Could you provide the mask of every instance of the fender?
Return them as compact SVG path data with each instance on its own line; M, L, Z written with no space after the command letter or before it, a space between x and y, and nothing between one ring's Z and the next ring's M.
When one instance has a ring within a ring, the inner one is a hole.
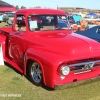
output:
M45 79L44 75L45 77L44 73L43 66L40 60L39 61L39 57L38 54L39 56L39 51L37 50L32 49L34 48L30 48L25 52L24 59L24 72L23 72L25 76L26 74L26 68L28 60L30 60L38 62L40 65L43 73L43 77L44 79L43 80L45 85Z
M40 64L43 74L43 78L44 84L49 84L53 77L52 76L53 75L57 75L55 74L57 71L57 69L59 65L65 61L65 56L60 55L53 53L47 52L44 50L34 48L33 50L33 48L29 48L25 53L24 60L24 75L26 75L26 65L28 60L32 60L38 62ZM48 78L47 80L48 76L49 76L52 78L50 79L49 80L47 83ZM66 56L66 61L68 59ZM48 66L47 64L48 62ZM49 73L48 71L49 69ZM51 74L52 72L52 75Z
M4 65L5 55L5 48L6 36L2 34L0 34L0 65Z
M28 60L30 59L31 60L36 61L40 64L42 65L41 68L43 65L43 63L48 62L50 66L55 64L57 67L58 69L58 66L62 63L66 63L64 62L71 60L67 57L62 55L57 54L56 55L54 51L54 53L45 51L46 50L38 49L34 48L36 49L31 48L27 49L27 51L25 52L24 59L24 69L26 69L26 65ZM24 75L26 72L26 70L24 70ZM41 61L42 63L42 64L40 63ZM51 67L50 68L51 70Z

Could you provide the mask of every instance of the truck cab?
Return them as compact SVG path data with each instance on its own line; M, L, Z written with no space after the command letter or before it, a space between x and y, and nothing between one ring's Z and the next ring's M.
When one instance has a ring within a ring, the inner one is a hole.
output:
M62 29L58 25L58 20L67 21L67 19L66 15L64 11L57 10L43 9L26 9L28 10L24 9L26 10L21 10L17 11L15 15L13 25L12 23L12 28L9 34L9 41L8 46L9 50L8 54L11 60L13 60L18 64L21 66L24 66L24 54L27 50L28 49L30 44L32 44L31 41L37 42L37 39L36 41L32 39L31 39L33 35L36 36L42 35L43 33L48 34L46 33L52 34L52 32L60 31L62 30L62 31L67 29L68 28L67 23L66 27L62 27ZM61 18L63 17L64 19Z

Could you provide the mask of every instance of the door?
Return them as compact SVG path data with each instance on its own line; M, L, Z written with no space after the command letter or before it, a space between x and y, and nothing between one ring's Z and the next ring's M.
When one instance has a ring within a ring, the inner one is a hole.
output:
M26 31L25 16L20 14L18 14L16 18L15 27L15 31L10 33L9 38L9 46L8 51L9 49L9 55L11 59L19 65L23 66L24 62L24 58L25 48L25 43Z

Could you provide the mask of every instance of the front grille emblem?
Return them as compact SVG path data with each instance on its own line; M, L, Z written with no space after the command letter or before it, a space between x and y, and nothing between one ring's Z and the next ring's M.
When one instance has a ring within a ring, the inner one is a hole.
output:
M94 64L93 62L89 63L84 66L84 69L89 69L93 68Z

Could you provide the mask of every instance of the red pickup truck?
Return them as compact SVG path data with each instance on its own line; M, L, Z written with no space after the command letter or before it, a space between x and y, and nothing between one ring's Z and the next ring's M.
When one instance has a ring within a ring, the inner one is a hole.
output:
M66 13L65 12L61 10L47 9L24 9L22 10L18 10L15 15L14 17L14 21L12 25L12 27L8 27L0 28L0 49L1 47L0 53L3 54L3 60L11 65L17 70L21 73L28 76L31 82L38 86L42 84L43 84L49 87L54 88L58 86L74 82L88 79L96 77L100 75L100 43L84 36L79 35L75 33L74 34L72 30L67 30L66 28L62 28L64 29L58 27L58 19L63 17L65 21L66 17Z

